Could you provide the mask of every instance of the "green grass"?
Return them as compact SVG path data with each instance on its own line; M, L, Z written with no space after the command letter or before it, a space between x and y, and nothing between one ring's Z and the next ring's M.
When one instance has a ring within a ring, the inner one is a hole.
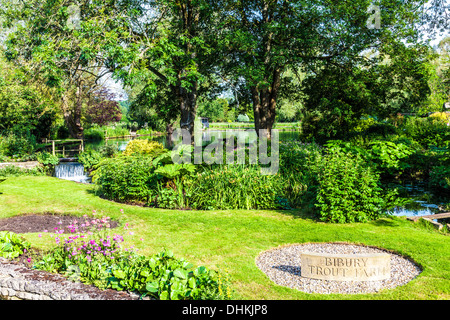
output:
M232 280L236 299L388 299L450 299L450 237L401 218L385 218L369 223L359 223L342 225L321 223L302 215L301 211L247 211L243 210L221 211L176 211L128 206L101 199L93 195L93 185L85 185L50 177L10 177L0 185L0 218L13 216L25 213L39 213L50 212L79 215L88 214L95 210L101 215L106 215L135 226L133 235L127 235L126 239L140 249L141 253L148 255L158 252L165 248L173 251L177 257L183 257L194 264L222 270L227 269ZM255 266L255 258L263 251L283 245L308 242L348 242L381 247L392 250L414 259L423 269L421 275L404 286L374 294L360 295L331 295L309 294L276 285ZM25 234L25 238L35 246L47 249L51 244L49 239L39 238L37 234Z

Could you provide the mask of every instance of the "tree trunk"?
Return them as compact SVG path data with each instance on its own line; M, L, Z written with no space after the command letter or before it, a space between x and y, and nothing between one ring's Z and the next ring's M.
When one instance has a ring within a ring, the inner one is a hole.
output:
M172 121L171 123L167 124L166 129L166 134L167 132L166 139L166 144L168 149L171 149L173 145L173 141L172 139L174 130Z
M76 98L75 105L71 106L68 101L67 95L63 95L62 103L63 105L63 112L65 123L68 129L70 136L75 139L83 139L83 128L81 125L81 118L82 102L81 89L79 85L76 91Z
M258 85L251 87L252 99L254 115L255 129L259 137L259 130L263 129L267 130L267 138L270 139L271 137L271 133L275 120L276 114L276 110L278 94L281 82L281 73L279 69L275 69L272 74L272 82L270 87L260 89Z
M189 132L191 139L191 145L194 141L194 128L195 120L197 105L197 82L193 86L192 90L189 91L185 88L179 86L179 93L178 97L180 104L181 117L180 121L180 125L181 129L185 129Z

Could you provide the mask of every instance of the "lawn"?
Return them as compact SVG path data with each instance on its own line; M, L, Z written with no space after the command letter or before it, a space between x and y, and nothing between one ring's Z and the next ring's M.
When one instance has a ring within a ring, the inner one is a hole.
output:
M253 210L209 211L167 210L130 206L101 199L93 194L93 185L79 184L50 177L10 177L0 185L0 218L8 217L26 213L42 213L47 212L79 215L88 214L95 210L100 215L107 215L124 223L129 223L133 228L134 234L126 236L127 241L139 248L140 253L148 255L159 252L164 248L172 250L177 257L184 257L195 265L202 265L218 270L228 270L235 292L234 299L270 299L274 300L307 299L428 299L450 299L450 237L401 218L389 217L368 223L340 224L325 224L303 215L301 211L261 211ZM255 266L255 258L263 251L283 245L307 242L348 242L376 246L396 251L413 259L424 269L421 275L404 286L374 294L358 295L332 295L310 294L276 285L270 280ZM36 233L23 235L35 246L46 249L52 244L49 238L41 238ZM125 232L120 229L114 232Z

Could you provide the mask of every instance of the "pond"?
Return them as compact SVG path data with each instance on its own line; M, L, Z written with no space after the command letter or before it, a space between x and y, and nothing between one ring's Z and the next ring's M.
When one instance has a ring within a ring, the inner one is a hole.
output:
M410 202L398 207L392 208L388 213L394 216L417 217L443 213L443 208L449 201L449 199L441 199L432 194L427 188L426 183L418 183L414 184L406 184L400 187L401 191L401 196L410 199ZM446 221L445 219L438 221L441 222Z

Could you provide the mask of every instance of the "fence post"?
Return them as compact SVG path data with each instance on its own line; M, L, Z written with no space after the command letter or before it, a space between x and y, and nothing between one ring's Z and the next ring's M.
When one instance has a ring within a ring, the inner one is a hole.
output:
M55 150L55 141L52 141L52 153L54 157L56 155Z

